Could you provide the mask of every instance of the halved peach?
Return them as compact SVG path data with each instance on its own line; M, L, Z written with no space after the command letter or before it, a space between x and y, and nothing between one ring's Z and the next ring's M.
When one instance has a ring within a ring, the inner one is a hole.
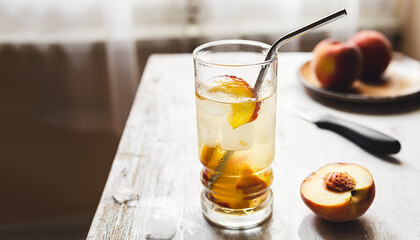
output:
M305 204L316 214L320 217L326 220L336 222L350 221L359 217L365 213L373 201L375 194L375 186L373 178L370 172L365 168L359 165L350 163L335 163L326 165L310 175L302 183L300 188L301 196Z

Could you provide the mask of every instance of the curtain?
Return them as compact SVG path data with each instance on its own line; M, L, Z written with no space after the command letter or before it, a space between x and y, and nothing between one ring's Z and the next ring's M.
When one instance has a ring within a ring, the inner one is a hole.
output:
M70 128L110 128L116 135L120 135L129 112L139 78L137 66L136 52L132 32L132 11L128 0L117 1L81 0L62 1L44 0L31 1L25 0L16 0L12 1L2 0L0 4L0 46L6 52L10 49L14 49L17 58L29 48L33 50L34 58L39 58L35 64L43 64L46 72L39 72L37 91L33 99L27 99L34 103L30 112L31 117L40 120ZM59 76L44 77L40 75L51 75L56 69ZM3 99L3 102L13 102L12 99ZM27 82L29 79L18 79L17 81ZM47 62L52 58L56 58L55 62ZM47 104L52 102L56 104Z

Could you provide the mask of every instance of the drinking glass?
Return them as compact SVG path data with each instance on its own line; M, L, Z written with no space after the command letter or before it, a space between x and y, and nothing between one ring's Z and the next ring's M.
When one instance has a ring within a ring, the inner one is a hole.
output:
M270 188L273 178L271 165L275 154L276 93L277 87L277 53L271 59L264 61L270 46L261 42L242 40L224 40L207 43L196 48L193 53L194 63L197 122L198 148L198 154L203 167L201 173L201 181L204 187L201 196L201 203L204 216L211 222L222 227L237 229L248 228L258 225L269 217L272 211L273 194ZM264 67L269 68L260 87L254 87L260 71Z

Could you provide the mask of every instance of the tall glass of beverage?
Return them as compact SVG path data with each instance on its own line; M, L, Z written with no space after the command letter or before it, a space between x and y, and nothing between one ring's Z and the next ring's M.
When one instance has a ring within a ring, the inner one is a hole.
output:
M201 196L203 214L210 222L223 227L236 229L249 228L260 224L270 216L272 211L273 194L270 188L273 178L271 165L275 154L276 93L277 87L277 54L267 61L265 58L270 46L266 44L254 41L238 40L224 40L207 43L196 48L193 53L194 61L198 143L198 155L203 167L201 173L201 181L204 187ZM269 68L260 86L255 86L259 74L262 68Z

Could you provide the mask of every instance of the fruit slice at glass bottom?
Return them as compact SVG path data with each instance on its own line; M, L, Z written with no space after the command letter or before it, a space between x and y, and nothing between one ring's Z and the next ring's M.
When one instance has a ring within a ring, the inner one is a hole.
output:
M208 169L203 169L202 174L202 182L205 187L205 195L210 200L225 208L238 209L251 208L259 205L266 199L272 179L272 172L271 167L261 173L257 174L247 165L241 170L241 175L237 176L221 175L210 187L209 181L215 173Z

